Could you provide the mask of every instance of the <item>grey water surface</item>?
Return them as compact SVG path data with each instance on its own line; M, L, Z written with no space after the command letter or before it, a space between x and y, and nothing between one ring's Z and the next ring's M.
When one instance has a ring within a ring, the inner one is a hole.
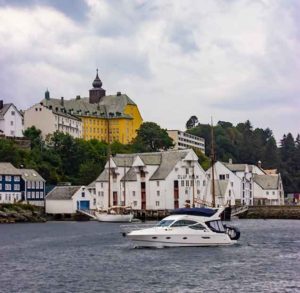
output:
M114 223L82 222L51 222L40 224L8 224L0 225L0 292L138 292L277 292L300 292L300 221L284 220L239 220L232 223L240 228L242 235L238 245L227 247L208 247L153 249L133 249L130 243L120 235L119 224Z

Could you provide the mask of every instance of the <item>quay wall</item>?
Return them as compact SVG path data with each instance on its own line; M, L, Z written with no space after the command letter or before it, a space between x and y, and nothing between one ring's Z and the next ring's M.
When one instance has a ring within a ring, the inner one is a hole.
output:
M281 205L279 206L249 206L249 207L248 211L243 214L239 215L239 218L252 219L296 219L300 220L300 205Z

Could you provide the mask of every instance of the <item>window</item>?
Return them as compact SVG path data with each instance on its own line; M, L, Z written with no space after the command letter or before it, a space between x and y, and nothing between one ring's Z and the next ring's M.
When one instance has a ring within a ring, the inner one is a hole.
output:
M229 198L231 195L231 190L229 190Z
M206 180L203 180L203 186L206 186Z
M13 121L10 121L10 125L13 126L14 125Z
M135 196L136 194L136 192L134 191L132 191L132 196Z
M181 185L183 188L184 184L184 180L181 180Z
M5 190L10 191L11 189L11 184L5 184Z
M7 181L11 181L11 176L5 176L5 180Z
M15 182L19 182L20 180L20 176L15 176L14 179Z
M2 175L0 175L0 182L2 179Z
M160 184L160 182L159 181L156 181L158 188Z
M174 221L175 220L164 220L160 221L157 225L157 226L162 227L167 227L171 225Z
M159 206L160 204L160 202L158 201L156 201L156 206Z
M172 226L173 227L178 227L187 226L191 225L198 224L196 221L186 220L179 220L175 222Z
M186 169L186 175L190 174L189 173L189 169L187 167Z
M225 180L225 175L221 174L219 176L220 181L221 180Z
M30 198L31 198L31 192L29 190L27 193L27 197Z
M157 190L157 196L160 196L160 192L161 191Z
M15 115L15 111L11 111L11 115L14 116Z
M186 186L189 186L189 180L186 180Z
M101 188L103 188L103 182L100 184Z
M232 182L231 182L231 186L232 188L234 183Z
M229 179L229 174L226 174L226 179Z
M137 201L134 201L133 204L136 208L137 205Z
M15 184L15 189L16 191L20 191L20 184Z
M266 195L269 195L269 193L270 192L266 191Z
M94 197L93 201L93 205L96 205L96 199Z
M85 192L82 192L81 195L83 197L85 197Z
M206 223L211 230L218 233L225 233L225 230L223 225L221 221L219 220L214 221L206 222Z
M206 228L201 224L197 224L189 226L189 228L196 230L205 230Z
M275 191L273 191L272 194L275 195Z
M188 189L186 189L185 192L186 196L188 193Z

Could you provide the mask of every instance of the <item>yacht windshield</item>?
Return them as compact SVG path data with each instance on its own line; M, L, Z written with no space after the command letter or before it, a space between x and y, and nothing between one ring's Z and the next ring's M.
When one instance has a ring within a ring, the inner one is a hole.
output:
M225 231L224 227L221 221L219 220L214 221L206 222L206 223L211 230L218 233L224 233Z
M171 225L174 221L175 220L164 220L160 221L157 225L157 226L162 227L166 227Z
M193 225L198 223L196 221L186 220L179 220L177 221L173 224L172 223L172 227L179 227Z

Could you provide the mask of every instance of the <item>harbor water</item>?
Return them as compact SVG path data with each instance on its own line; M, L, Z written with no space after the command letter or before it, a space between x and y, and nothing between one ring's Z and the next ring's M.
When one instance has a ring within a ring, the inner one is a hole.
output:
M41 224L8 224L0 225L0 292L135 292L296 292L300 292L300 220L239 220L231 222L241 230L241 237L238 245L227 247L205 247L183 248L153 249L133 249L131 244L121 236L119 224L115 223L81 222L49 222Z

